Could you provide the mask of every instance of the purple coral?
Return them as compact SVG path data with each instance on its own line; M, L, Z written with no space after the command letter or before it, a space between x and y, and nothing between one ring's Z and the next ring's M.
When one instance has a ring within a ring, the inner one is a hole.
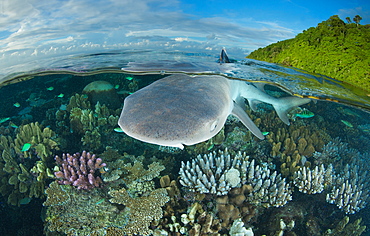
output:
M96 175L96 171L107 164L103 163L101 158L96 158L95 154L90 154L89 152L83 151L81 156L79 152L72 155L63 153L62 157L57 156L56 154L55 158L60 170L54 173L55 176L60 179L58 182L59 184L68 185L72 185L80 189L91 189L96 187L100 187L103 183L100 177Z

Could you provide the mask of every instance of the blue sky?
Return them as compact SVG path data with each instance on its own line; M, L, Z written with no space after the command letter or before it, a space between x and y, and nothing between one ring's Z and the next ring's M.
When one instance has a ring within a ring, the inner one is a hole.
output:
M285 39L292 38L303 30L316 25L334 15L339 15L343 20L348 16L352 18L358 13L363 19L361 24L370 24L370 0L364 0L304 0L262 0L258 1L240 0L227 1L223 0L84 0L1 0L0 5L0 71L10 71L22 62L35 66L36 61L46 58L55 58L62 55L69 55L119 49L149 49L186 50L195 52L204 51L212 53L219 52L220 48L224 47L244 57L251 51Z

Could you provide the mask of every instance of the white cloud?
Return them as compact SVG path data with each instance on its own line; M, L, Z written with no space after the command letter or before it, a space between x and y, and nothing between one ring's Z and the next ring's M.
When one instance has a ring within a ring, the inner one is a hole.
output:
M22 0L5 0L0 3L0 53L0 64L7 72L12 68L12 64L21 60L32 61L35 57L40 58L82 52L92 52L97 49L101 50L106 49L160 48L204 50L219 50L223 45L229 48L236 47L246 50L252 50L278 40L293 37L293 31L270 22L254 22L249 19L234 19L218 17L208 18L202 18L198 16L184 14L180 8L179 2L162 0L113 0L109 1L103 0L31 0L26 2Z

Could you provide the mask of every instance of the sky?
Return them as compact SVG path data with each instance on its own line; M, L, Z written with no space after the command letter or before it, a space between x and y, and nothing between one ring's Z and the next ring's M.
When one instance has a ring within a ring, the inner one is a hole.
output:
M47 58L106 50L127 49L157 49L219 52L222 46L243 56L254 50L272 43L290 38L308 28L312 27L334 15L338 15L343 21L347 17L353 17L358 14L363 18L360 24L370 24L370 0L364 0L262 0L258 1L242 0L135 0L0 0L0 69L8 69L21 63L30 63L43 58Z

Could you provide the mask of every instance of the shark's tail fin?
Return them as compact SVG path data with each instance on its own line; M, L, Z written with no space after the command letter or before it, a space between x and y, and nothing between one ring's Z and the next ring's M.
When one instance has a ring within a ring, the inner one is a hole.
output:
M287 114L290 110L296 107L307 103L311 101L311 99L307 98L303 98L295 97L289 96L291 97L285 97L277 99L280 101L278 103L272 104L277 113L279 117L285 124L289 125L290 123Z

